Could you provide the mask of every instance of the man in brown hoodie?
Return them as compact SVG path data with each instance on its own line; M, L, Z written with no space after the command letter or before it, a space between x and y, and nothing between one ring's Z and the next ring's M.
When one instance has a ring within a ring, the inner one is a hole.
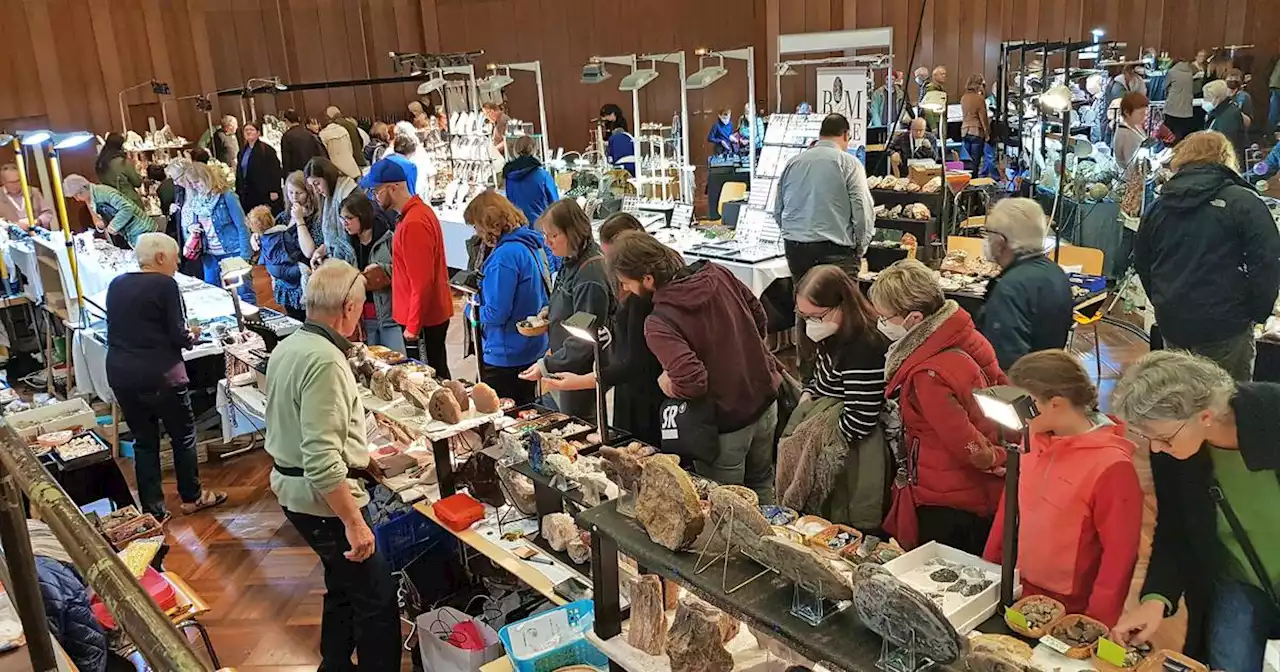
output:
M644 232L628 232L615 239L610 249L609 264L625 291L652 298L654 310L645 323L646 343L665 370L658 383L669 398L690 400L709 397L714 401L719 438L718 455L712 463L694 461L697 473L723 484L745 485L757 493L763 505L774 501L774 439L777 416L776 396L781 379L774 360L763 344L767 317L759 300L725 268L703 261L687 267L680 255Z

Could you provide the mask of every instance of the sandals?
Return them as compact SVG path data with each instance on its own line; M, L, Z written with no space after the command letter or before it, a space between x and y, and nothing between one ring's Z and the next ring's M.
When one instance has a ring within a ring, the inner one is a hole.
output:
M227 501L228 496L226 492L218 491L204 490L199 501L181 504L181 510L184 515L189 515L205 509L220 505Z

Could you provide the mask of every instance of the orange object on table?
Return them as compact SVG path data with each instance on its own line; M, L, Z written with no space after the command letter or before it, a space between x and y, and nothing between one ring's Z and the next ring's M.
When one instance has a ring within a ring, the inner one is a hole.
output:
M163 611L167 612L178 605L178 599L177 592L172 584L161 574L151 567L147 567L140 580L142 586ZM116 621L99 595L95 594L91 601L91 608L100 624L106 629L111 630L116 628Z
M433 510L437 518L450 529L456 532L464 530L484 517L484 509L482 504L465 493L458 493L442 499L433 506Z

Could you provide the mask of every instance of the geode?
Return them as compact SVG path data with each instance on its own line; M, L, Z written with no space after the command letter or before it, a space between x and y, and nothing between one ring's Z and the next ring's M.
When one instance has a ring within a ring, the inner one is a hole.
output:
M934 602L928 597L913 589L876 564L860 564L854 570L853 604L861 624L896 646L906 648L914 640L916 652L929 657L938 663L949 664L957 660L964 648L963 639Z
M631 608L627 640L630 645L651 655L658 656L665 652L667 633L667 622L662 593L661 579L657 575L647 574L633 577L630 591Z
M672 455L653 455L643 462L643 473L636 506L636 518L644 527L652 541L673 551L688 547L703 530L706 518L687 473L678 466L678 458Z
M448 424L455 424L461 421L461 409L453 392L446 387L442 387L430 395L428 410L432 418Z
M470 398L467 393L465 386L459 381L450 380L442 382L442 387L449 390L453 395L457 403L460 410L464 412L470 409Z
M500 400L495 390L485 383L479 383L471 390L471 398L480 413L488 414L497 412L500 408Z
M730 672L733 667L733 660L722 644L721 611L700 600L689 598L680 602L667 637L666 648L672 672Z

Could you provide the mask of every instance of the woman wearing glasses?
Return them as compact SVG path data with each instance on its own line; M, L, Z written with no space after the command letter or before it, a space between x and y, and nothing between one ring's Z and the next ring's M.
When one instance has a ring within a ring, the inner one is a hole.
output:
M1206 358L1186 352L1158 350L1130 366L1116 388L1112 407L1130 426L1134 434L1149 444L1158 509L1150 562L1138 605L1121 617L1112 635L1133 644L1150 640L1182 599L1186 599L1188 624L1184 652L1216 669L1247 672L1262 671L1265 642L1280 635L1280 604L1276 597L1276 580L1280 572L1280 488L1280 451L1275 437L1280 434L1280 385L1269 383L1237 383L1225 369Z

